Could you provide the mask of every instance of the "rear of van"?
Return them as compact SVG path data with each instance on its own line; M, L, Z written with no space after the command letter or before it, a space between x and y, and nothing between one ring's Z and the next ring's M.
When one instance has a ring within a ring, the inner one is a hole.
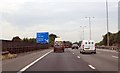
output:
M91 52L92 53L96 54L96 46L94 40L89 40L88 44L89 42L89 48Z
M87 41L89 40L83 40L81 44L80 51L80 53L92 53L96 54L95 42L92 40Z
M80 51L80 53L85 53L87 49L88 50L89 49L88 40L83 40L81 44Z

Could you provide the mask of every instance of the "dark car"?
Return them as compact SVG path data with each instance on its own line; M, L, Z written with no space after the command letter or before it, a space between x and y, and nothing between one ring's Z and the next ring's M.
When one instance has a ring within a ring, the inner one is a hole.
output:
M73 44L72 47L72 49L78 49L79 48L78 44Z

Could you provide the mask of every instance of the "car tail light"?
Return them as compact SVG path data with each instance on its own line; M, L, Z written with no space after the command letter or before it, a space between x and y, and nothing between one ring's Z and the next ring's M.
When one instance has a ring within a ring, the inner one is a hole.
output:
M81 46L84 48L84 45Z
M95 49L97 47L96 43L95 45Z

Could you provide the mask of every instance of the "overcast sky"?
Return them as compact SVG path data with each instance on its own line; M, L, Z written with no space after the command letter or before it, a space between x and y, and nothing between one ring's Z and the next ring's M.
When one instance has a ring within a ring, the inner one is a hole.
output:
M89 26L88 19L84 18L87 16L88 17L94 17L96 18L91 18L92 39L98 42L102 40L102 35L103 35L107 32L106 29L106 15L105 0L62 0L0 0L0 28L2 36L0 36L0 39L6 39L10 40L15 36L19 36L22 40L24 37L33 38L31 37L36 38L36 33L39 32L46 32L53 33L59 36L65 40L71 41L73 42L81 40L82 36L81 34L82 28L79 27L81 26L86 26L84 29L84 33L85 39L89 39ZM108 0L109 12L109 31L113 33L116 33L118 30L118 1L120 0Z

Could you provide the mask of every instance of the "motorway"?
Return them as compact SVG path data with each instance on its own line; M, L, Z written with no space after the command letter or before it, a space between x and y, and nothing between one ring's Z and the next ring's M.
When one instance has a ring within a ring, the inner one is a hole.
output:
M27 66L27 67L22 69L22 71L118 71L118 53L114 51L105 50L99 49L97 49L97 54L81 54L80 55L79 50L75 49L73 50L70 48L66 48L64 53L57 53L51 52L42 58L38 60L34 63L31 63L33 64Z

